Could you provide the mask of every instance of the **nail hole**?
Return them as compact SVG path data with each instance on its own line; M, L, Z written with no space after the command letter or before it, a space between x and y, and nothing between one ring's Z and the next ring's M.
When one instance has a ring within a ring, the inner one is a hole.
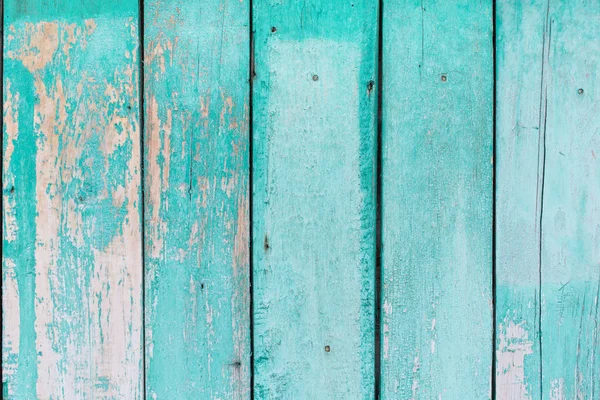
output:
M201 283L201 289L204 289L204 283Z
M265 235L264 240L264 249L265 251L269 249L270 247L267 235Z
M444 82L448 81L447 80L447 76L446 75L442 75L441 77L441 81Z
M15 189L13 185L10 190L10 193L14 193Z
M578 94L583 94L584 92L585 91L581 88L579 89L578 90Z
M329 345L326 345L324 349L325 349L325 352L330 352L330 350L331 350Z
M314 81L318 81L319 78L316 74L312 76L312 80Z
M271 32L276 32L277 28L276 30L276 27L271 27Z

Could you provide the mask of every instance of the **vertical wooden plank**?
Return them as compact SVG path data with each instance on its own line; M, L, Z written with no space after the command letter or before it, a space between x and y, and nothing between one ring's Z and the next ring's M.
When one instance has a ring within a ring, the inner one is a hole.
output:
M140 163L138 92L138 2L113 0L78 2L63 0L5 0L4 71L3 214L3 374L6 396L11 399L140 398L142 393L141 306Z
M256 69L253 94L253 178L253 212L255 395L257 399L284 398L329 399L374 398L374 280L375 248L375 112L376 108L377 2L364 0L314 1L255 0L253 21Z
M497 80L496 121L496 298L496 399L540 399L541 367L539 312L540 308L540 215L541 177L539 163L540 127L542 116L540 90L547 38L545 32L547 13L547 0L522 0L496 1L496 76Z
M548 398L555 399L600 397L600 319L599 308L600 268L600 194L599 177L600 127L598 94L600 90L599 72L600 66L600 4L583 0L564 2L539 1L519 2L502 2L497 15L502 34L499 38L498 91L498 178L499 218L506 222L498 226L507 245L498 249L498 256L508 267L497 272L502 283L502 313L513 326L509 345L498 342L499 364L510 350L523 353L509 367L518 370L504 386L498 386L498 398ZM513 38L515 31L527 32L527 46ZM516 215L523 223L518 234L508 221ZM515 74L529 77L523 86L513 81ZM519 51L514 50L514 43L520 43Z
M489 398L491 389L492 334L492 134L493 59L492 54L492 1L475 2L464 0L450 2L415 0L386 2L383 10L382 189L382 381L381 398L388 399Z
M541 187L541 266L542 305L541 318L542 342L542 395L559 399L578 398L591 399L600 397L600 150L600 2L577 0L566 2L549 2L546 26L547 48L542 84L541 121L544 160Z
M147 393L150 398L247 399L250 394L249 209L248 166L249 136L249 5L247 1L212 0L201 2L182 0L166 2L153 0L145 3L145 153L146 317Z

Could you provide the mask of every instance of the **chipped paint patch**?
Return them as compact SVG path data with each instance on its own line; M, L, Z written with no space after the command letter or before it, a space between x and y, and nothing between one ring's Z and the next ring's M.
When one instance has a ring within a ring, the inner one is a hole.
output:
M18 302L10 306L19 312L19 324L27 329L19 337L19 363L6 384L16 398L86 398L90 397L137 398L141 392L141 274L139 121L137 100L138 70L133 56L137 51L138 36L131 18L100 17L78 22L69 21L15 22L5 43L5 70L11 79L5 81L4 115L6 144L4 156L5 184L15 185L4 196L5 220L13 226L6 214L8 209L20 228L6 230L3 252L11 253L17 285L13 291L9 273L5 293L17 294ZM8 329L2 346L5 352L16 343ZM114 56L114 48L127 48L130 58Z
M529 333L524 327L524 322L516 324L511 320L505 320L504 323L499 325L498 338L499 344L496 352L497 366L496 370L497 374L496 379L497 385L500 389L497 394L499 399L531 399L525 379L526 375L525 366L525 356L533 354L533 342L529 337Z
M13 260L9 258L4 258L3 262L2 281L2 364L2 375L7 380L2 383L8 386L7 393L10 397L16 395L14 388L13 380L19 367L18 361L20 348L20 317L19 288L15 268L15 264Z

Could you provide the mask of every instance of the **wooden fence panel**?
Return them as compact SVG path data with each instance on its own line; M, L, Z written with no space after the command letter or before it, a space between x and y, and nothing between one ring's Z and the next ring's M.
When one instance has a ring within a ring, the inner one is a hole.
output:
M497 250L497 399L571 398L597 398L600 394L600 325L599 302L600 272L599 260L600 216L599 153L600 107L598 102L600 59L600 3L581 0L565 2L534 1L520 2L500 1L497 15L498 27L497 66L498 110L497 129L498 179L496 216L498 225Z
M2 399L191 399L376 399L589 399L600 397L600 137L600 3L587 0L557 1L299 0L5 0L3 5L2 324Z
M249 192L249 2L236 0L212 0L200 2L184 0L166 2L153 0L145 2L145 68L144 72L145 108L145 184L146 349L147 393L150 398L167 399L175 398L248 399L250 394Z
M383 11L382 134L382 302L381 399L489 398L491 389L492 337L492 104L493 89L492 1L475 2L469 1L436 2L416 1L385 2Z
M377 2L363 0L349 1L294 1L254 0L253 7L255 74L253 89L253 200L254 366L256 398L337 399L374 398L374 286L376 209L375 205L377 40Z
M142 246L140 212L141 187L138 71L138 3L132 0L76 1L9 0L4 2L4 65L3 217L3 396L13 399L142 398Z

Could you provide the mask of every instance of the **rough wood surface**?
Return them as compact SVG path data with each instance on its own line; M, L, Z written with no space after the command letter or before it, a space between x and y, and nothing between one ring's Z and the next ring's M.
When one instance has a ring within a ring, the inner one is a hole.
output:
M375 213L375 140L377 25L377 3L370 1L290 1L254 0L255 57L254 106L254 160L253 213L255 395L257 399L325 399L374 398L374 317Z
M4 58L3 227L2 261L3 265L3 396L13 399L141 398L142 390L142 284L140 200L140 135L138 101L138 1L91 1L86 2L11 0L5 2Z
M492 1L475 2L467 0L447 2L416 0L385 3L383 11L382 188L382 304L381 399L482 399L490 397L492 354L492 137L493 58L492 53Z
M187 0L165 2L152 0L145 3L145 140L145 159L146 319L147 393L150 398L167 399L247 399L250 395L249 210L248 122L249 114L249 3L237 0L195 2Z
M498 10L498 124L498 173L497 210L498 232L497 387L497 399L549 399L594 398L600 397L600 327L599 323L600 253L600 211L599 160L600 104L598 100L600 60L600 3L582 0L568 2L550 1L500 2Z
M496 117L496 305L496 397L500 400L540 399L541 369L539 324L540 298L539 285L540 247L540 171L539 167L540 90L544 54L547 46L545 42L546 11L547 0L530 0L522 2L510 1L497 1L497 57L496 76L497 80Z

